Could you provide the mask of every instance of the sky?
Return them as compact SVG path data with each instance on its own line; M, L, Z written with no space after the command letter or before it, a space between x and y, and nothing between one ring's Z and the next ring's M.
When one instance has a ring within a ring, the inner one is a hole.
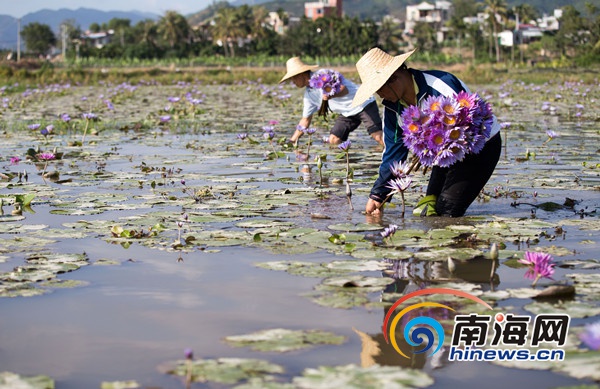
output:
M18 18L30 13L44 9L57 10L63 8L71 9L84 8L98 9L104 11L136 11L149 12L162 15L169 10L173 10L183 15L191 14L206 8L208 5L212 4L212 0L108 0L91 1L77 0L0 0L0 14L9 15Z

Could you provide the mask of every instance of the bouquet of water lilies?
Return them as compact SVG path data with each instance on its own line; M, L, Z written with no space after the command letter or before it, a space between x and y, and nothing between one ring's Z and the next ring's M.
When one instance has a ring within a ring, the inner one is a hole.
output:
M490 133L493 121L492 109L490 104L485 101L476 93L471 94L463 91L454 96L431 96L425 100L421 108L412 105L403 111L402 116L403 122L402 126L404 143L417 158L420 164L427 167L435 166L448 167L461 160L468 154L477 154L482 150Z
M324 96L330 97L334 96L341 91L344 78L339 72L331 69L320 69L312 74L309 80L309 87L323 90L322 91ZM327 100L323 100L320 108L317 114L326 118L328 110L329 109Z

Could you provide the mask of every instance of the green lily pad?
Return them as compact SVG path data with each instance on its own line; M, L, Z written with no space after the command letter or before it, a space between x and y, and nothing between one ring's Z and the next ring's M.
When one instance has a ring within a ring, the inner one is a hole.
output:
M325 279L322 283L323 285L340 287L347 288L363 288L367 287L376 288L384 288L395 281L393 278L383 277L372 277L357 275L353 275L351 276L342 276L332 277Z
M45 294L49 292L47 289L37 288L35 283L13 282L4 282L4 283L0 281L0 297L30 297L37 296Z
M329 267L324 264L312 262L294 261L273 261L269 262L257 263L255 265L258 267L270 270L285 271L293 275L307 277L316 277L320 278L347 273L350 270L338 269L334 269Z
M345 340L345 336L338 336L330 332L315 330L297 330L297 331L285 329L269 329L248 334L232 336L226 336L225 341L231 345L237 347L249 347L253 350L258 351L267 351L284 352L313 347L311 346L322 344L332 344L337 345L342 344Z
M338 224L333 224L328 226L329 229L335 231L355 232L372 231L380 230L383 228L380 226L371 224L363 223L354 224L350 223L342 223Z
M250 378L247 382L233 387L235 389L297 389L297 387L290 383L283 383L274 381L274 378L270 376L266 376L264 377L254 377Z
M216 359L180 360L160 368L168 374L184 377L188 376L188 371L191 371L191 382L214 382L222 384L235 384L241 381L256 377L272 374L282 374L285 370L279 365L258 359L228 358L220 358Z
M21 389L19 388L28 389L54 389L55 385L54 380L47 376L42 375L36 376L25 377L14 373L8 372L0 372L0 389Z
M538 302L525 305L524 309L537 315L539 314L560 313L568 314L572 318L582 318L600 315L600 307L588 303L577 301L561 301L554 304L543 302Z
M103 389L132 389L141 388L140 384L133 380L130 380L126 381L120 381L106 382L102 382L100 388Z
M315 389L336 388L359 389L379 389L383 388L390 389L423 388L432 385L435 381L429 376L420 370L412 369L404 369L393 366L383 366L375 365L368 367L361 367L354 365L346 365L344 366L335 366L331 367L323 366L316 369L311 368L307 369L303 372L302 376L293 378L293 382L298 388Z

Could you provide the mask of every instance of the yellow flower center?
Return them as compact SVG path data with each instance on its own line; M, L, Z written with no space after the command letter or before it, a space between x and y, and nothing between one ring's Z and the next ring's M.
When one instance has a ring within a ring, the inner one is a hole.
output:
M413 133L414 133L418 132L419 128L419 126L413 123L412 123L408 126L408 130Z
M450 116L446 116L445 118L444 116L443 122L447 125L454 125L456 123L456 119L455 118Z

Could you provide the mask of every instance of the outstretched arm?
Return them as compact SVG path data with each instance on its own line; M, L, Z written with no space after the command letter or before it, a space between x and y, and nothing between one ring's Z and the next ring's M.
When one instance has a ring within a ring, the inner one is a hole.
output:
M300 127L307 128L309 127L312 120L312 115L311 115L307 117L302 117L298 125ZM290 139L290 141L296 143L298 140L303 134L303 132L297 129L296 129L294 133Z

